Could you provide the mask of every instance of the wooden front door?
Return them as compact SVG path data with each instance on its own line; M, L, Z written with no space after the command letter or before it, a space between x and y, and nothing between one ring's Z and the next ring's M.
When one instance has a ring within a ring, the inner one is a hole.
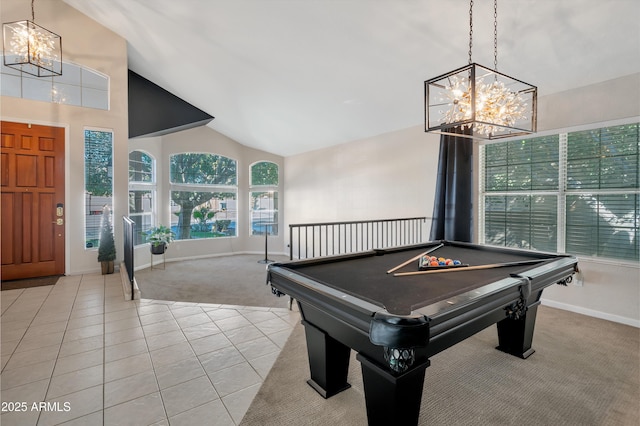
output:
M0 153L1 160L0 173L1 218L0 222L1 240L0 247L1 267L0 276L2 280L7 280L65 274L65 218L66 206L64 206L64 128L53 127L7 122L0 122L1 130Z

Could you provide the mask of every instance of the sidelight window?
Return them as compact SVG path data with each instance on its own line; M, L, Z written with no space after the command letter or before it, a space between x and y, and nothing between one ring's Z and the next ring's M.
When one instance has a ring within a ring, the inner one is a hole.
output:
M85 129L84 134L85 184L85 248L89 249L98 247L101 220L104 206L108 206L111 212L113 211L113 132L105 130Z

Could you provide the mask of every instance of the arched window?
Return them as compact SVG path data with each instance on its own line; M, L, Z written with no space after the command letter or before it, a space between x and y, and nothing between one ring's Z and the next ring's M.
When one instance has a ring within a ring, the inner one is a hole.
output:
M278 235L278 200L279 168L276 163L265 161L253 163L250 169L250 184L251 190L250 195L251 217L250 223L251 231L251 235Z
M176 233L176 239L191 239L225 237L231 237L236 236L237 210L237 160L214 154L204 153L182 153L171 155L170 160L170 170L172 227Z
M136 224L136 233L134 241L136 245L146 243L146 232L155 225L156 178L155 173L155 161L153 157L142 151L133 151L129 153L129 216Z

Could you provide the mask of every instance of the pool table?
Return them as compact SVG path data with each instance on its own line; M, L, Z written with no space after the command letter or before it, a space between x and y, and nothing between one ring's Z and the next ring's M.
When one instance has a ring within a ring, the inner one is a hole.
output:
M355 350L362 369L368 424L417 424L426 369L430 364L429 358L495 323L498 331L498 349L521 358L527 358L535 351L531 348L537 309L543 289L553 284L567 284L577 269L577 260L574 256L504 248L449 241L435 241L419 245L270 264L267 271L267 281L275 295L288 295L297 301L305 330L311 378L308 382L323 397L328 398L350 387L347 380L350 351ZM421 270L417 259L400 268L396 267L429 251L431 256L460 260L464 267Z

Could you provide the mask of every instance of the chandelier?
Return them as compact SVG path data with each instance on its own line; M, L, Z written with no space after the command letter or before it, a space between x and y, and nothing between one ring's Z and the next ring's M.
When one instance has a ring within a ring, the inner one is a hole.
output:
M473 0L470 0L469 60L468 65L429 80L425 81L425 131L471 138L488 140L533 133L536 131L537 88L520 80L508 76L497 71L497 0L494 0L494 68L491 69L472 62ZM471 131L462 134L454 130L458 127L463 127Z
M3 24L3 35L4 65L18 70L25 73L39 77L48 77L62 75L62 61L61 40L60 36L40 26L35 23L34 0L31 1L32 20L17 21Z

